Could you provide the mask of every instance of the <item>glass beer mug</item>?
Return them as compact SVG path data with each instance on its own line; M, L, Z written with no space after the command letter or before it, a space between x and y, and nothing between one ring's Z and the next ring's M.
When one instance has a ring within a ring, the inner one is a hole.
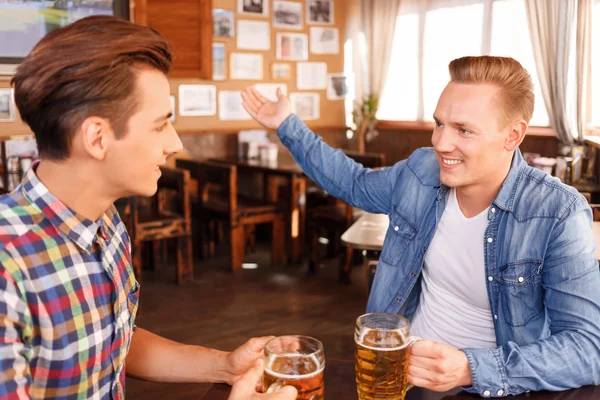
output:
M410 324L408 320L400 315L388 313L370 313L361 316L356 320L355 335L356 348L355 353L355 365L358 399L363 400L385 399L404 400L407 389L407 372L410 353L410 345L420 339L409 336Z
M325 363L323 346L321 342L316 339L305 336L281 336L271 340L266 344L264 352L264 389L267 393L275 391L286 385L294 386L298 391L297 400L324 400L324 373Z

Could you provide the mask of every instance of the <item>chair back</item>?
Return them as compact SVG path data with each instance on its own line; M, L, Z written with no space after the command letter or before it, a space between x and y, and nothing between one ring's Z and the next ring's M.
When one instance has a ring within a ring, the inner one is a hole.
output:
M176 166L189 171L191 178L197 183L196 200L204 207L210 207L229 214L233 222L237 216L238 211L237 194L237 166L223 163L185 159L176 159Z

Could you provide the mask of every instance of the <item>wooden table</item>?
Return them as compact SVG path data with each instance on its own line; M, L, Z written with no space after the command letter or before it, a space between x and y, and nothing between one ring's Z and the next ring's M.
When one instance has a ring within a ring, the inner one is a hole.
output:
M389 219L387 215L383 214L373 214L365 212L342 234L341 239L342 243L347 246L359 250L363 250L382 251L384 239L389 225Z
M355 380L354 361L342 360L331 360L327 359L325 371L325 400L357 400L357 396ZM558 400L595 400L600 399L600 387L587 386L582 388L561 392L534 392L512 397L509 399ZM446 392L434 392L426 389L418 388L412 388L407 392L406 400L463 400L467 398L475 399L482 398L476 395L470 395L458 389ZM223 384L214 384L199 398L203 400L227 400L230 390L230 386Z
M258 160L240 159L236 157L229 158L214 158L209 160L212 161L231 164L237 166L239 170L244 170L263 174L264 190L264 196L265 200L275 202L279 200L277 187L276 178L283 178L289 181L290 192L286 202L286 247L289 263L298 263L302 260L304 248L304 235L306 212L305 208L306 198L306 178L303 172L295 162L281 162L279 161L269 162Z

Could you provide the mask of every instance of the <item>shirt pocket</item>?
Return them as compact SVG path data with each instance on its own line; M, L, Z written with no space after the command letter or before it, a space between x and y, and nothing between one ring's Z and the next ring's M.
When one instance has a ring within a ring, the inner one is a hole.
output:
M403 216L395 209L393 209L390 214L390 223L386 235L384 244L380 258L387 264L397 266L402 258L403 253L406 253L408 245L414 238L417 232L415 225L409 220Z
M534 260L526 260L507 264L499 269L500 297L505 320L510 325L516 327L526 325L543 311L543 295L541 269L542 265L542 261Z

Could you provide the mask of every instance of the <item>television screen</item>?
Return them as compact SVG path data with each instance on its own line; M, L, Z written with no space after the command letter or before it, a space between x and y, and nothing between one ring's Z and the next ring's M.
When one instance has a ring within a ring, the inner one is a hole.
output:
M39 40L48 33L84 17L95 15L112 15L129 19L129 14L128 0L58 0L54 1L34 0L2 0L0 4L0 65L0 72L11 73Z

